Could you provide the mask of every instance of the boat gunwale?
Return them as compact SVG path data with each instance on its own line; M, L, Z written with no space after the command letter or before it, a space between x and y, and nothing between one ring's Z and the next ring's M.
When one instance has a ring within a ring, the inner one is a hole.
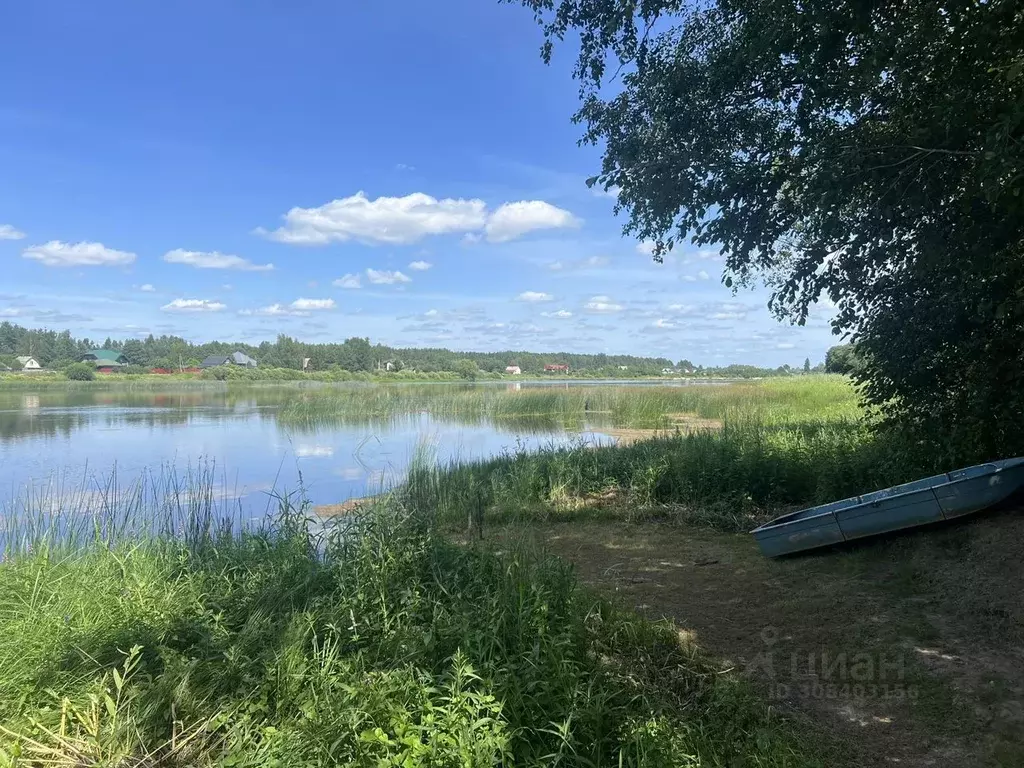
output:
M753 535L762 534L774 530L779 530L798 522L809 521L821 517L832 517L838 524L837 511L846 511L879 504L883 501L893 500L916 494L927 493L934 493L937 489L954 486L998 474L1006 470L1024 465L1024 458L1000 460L996 462L986 462L941 474L946 478L946 482L902 492L872 500L864 501L864 497L890 489L883 489L811 507L782 515L748 532ZM826 506L842 504L849 501L857 502L840 508L809 515L802 518L788 519ZM979 467L992 467L991 471L971 476L950 479L951 474L964 472Z

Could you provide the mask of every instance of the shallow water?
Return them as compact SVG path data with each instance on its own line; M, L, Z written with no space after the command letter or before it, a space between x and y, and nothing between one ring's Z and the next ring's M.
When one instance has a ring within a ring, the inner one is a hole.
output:
M303 391L296 386L259 386L245 387L195 387L173 391L110 388L73 390L50 388L0 392L0 506L11 507L28 495L102 494L115 468L119 485L126 486L145 472L187 472L189 468L213 469L218 494L227 499L237 499L250 511L271 507L269 494L300 489L313 505L330 504L375 493L401 480L418 449L439 461L485 457L520 447L531 449L583 441L602 442L608 439L591 428L570 432L551 424L512 425L435 419L428 412L399 416L368 423L297 426L278 419L280 408Z

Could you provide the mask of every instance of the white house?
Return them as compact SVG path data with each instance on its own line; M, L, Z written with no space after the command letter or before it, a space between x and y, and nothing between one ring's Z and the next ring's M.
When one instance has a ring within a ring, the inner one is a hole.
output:
M521 375L521 370L520 366L512 365L506 367L505 373L513 375Z
M34 357L28 356L19 356L15 359L24 371L30 371L41 370L42 367Z

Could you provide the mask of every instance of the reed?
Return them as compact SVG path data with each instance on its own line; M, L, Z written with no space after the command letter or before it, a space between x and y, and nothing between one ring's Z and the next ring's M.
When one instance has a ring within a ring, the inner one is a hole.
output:
M166 487L80 502L81 506L39 509L36 517L88 517L94 524L66 539L54 534L74 527L22 528L0 569L0 762L8 765L305 766L339 765L422 766L813 766L818 749L732 675L724 673L667 625L656 625L602 603L581 587L565 564L512 541L503 553L449 543L426 517L392 496L341 529L325 529L308 521L300 498L281 495L274 520L249 526L210 526L220 493L208 475L196 475L177 491L173 531L167 529ZM125 519L127 514L149 518L143 526Z
M740 416L755 417L766 423L780 423L806 417L841 420L860 417L857 392L847 378L838 376L811 376L788 379L682 386L575 386L514 389L500 386L444 385L394 386L347 389L324 388L303 393L281 409L280 418L287 423L316 425L374 419L384 422L410 413L425 412L440 420L479 420L501 423L540 419L574 428L586 424L606 424L617 427L659 428L671 426L681 416L694 416L704 419L722 419Z
M908 479L921 470L902 460L903 453L890 443L878 440L860 419L808 419L778 423L753 417L726 419L721 430L680 431L627 445L594 446L586 443L538 451L514 450L495 458L472 462L414 463L403 491L414 508L435 513L449 525L487 518L502 521L597 515L683 517L729 531L745 530L779 513L779 508L817 503L841 498Z

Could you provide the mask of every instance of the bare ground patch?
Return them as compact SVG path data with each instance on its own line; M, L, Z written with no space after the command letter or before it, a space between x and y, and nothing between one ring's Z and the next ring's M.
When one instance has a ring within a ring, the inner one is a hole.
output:
M750 537L676 525L575 522L532 526L527 533L574 563L583 580L651 619L673 620L683 636L723 661L723 667L747 677L782 708L827 730L840 740L852 766L1024 767L1024 512L1013 510L977 517L959 524L796 558L769 560L761 556Z
M602 428L598 431L614 438L619 445L629 445L640 441L663 436L672 436L678 432L685 434L707 430L716 431L723 427L723 420L701 417L693 413L671 413L666 415L670 423L667 427L649 429L620 427Z
M340 503L331 504L317 505L312 508L313 513L321 517L333 517L353 514L363 506L372 503L377 497L372 497L353 498Z

